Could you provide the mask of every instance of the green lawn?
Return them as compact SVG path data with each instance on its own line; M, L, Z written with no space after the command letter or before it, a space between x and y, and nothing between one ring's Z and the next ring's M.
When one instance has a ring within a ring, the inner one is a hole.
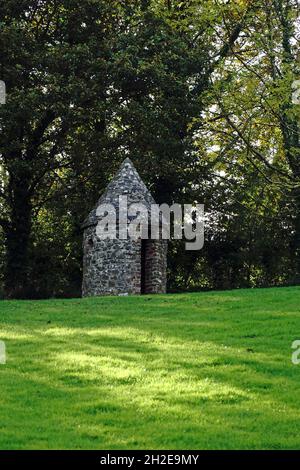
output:
M300 287L175 295L38 301L0 301L0 339L6 342L8 356L6 365L0 365L0 449L206 449L300 449L300 367L291 363L291 341L300 338Z

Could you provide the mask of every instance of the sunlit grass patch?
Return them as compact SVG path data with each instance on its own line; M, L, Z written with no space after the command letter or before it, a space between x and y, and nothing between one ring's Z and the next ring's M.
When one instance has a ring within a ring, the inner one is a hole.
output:
M176 295L62 300L0 302L0 340L5 340L7 351L7 365L0 365L0 449L65 448L85 449L150 448L218 449L249 448L300 448L300 398L298 393L300 368L291 363L291 342L300 337L300 288L283 288Z

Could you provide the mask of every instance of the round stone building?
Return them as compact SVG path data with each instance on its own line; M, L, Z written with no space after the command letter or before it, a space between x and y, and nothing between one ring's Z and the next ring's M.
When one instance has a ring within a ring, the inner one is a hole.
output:
M124 239L120 236L119 203L119 196L126 196L128 208L131 204L142 204L147 208L150 223L151 206L155 201L138 174L131 161L127 158L123 163L116 175L110 183L102 196L83 224L83 273L82 296L88 296L165 293L167 277L167 240L140 237L135 239L128 237ZM97 226L101 218L97 209L104 205L111 205L115 208L116 218L116 237L111 238L98 237ZM130 223L130 216L125 223ZM151 231L149 227L149 236L151 236Z

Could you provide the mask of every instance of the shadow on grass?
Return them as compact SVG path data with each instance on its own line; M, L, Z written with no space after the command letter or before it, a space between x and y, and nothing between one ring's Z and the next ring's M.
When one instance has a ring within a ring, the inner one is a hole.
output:
M278 309L254 313L241 304L239 311L232 308L231 300L227 297L226 308L214 304L209 308L192 301L177 302L150 297L151 301L109 299L79 302L41 302L31 308L29 318L22 317L18 309L12 309L2 323L1 338L7 341L8 363L1 371L0 448L250 448L300 448L297 432L300 417L297 390L299 378L298 370L290 363L290 343L299 315L290 308L288 322L278 314Z

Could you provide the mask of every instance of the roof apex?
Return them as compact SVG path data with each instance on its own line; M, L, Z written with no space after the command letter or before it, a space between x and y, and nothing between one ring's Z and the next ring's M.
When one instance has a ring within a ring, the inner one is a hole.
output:
M123 161L120 167L121 169L125 164L129 164L133 167L134 167L133 163L129 157L126 157Z
M142 203L146 205L149 211L151 204L155 204L154 199L142 180L131 160L127 156L124 160L115 175L109 183L106 189L89 215L82 224L82 228L85 228L89 226L96 225L98 221L96 214L96 210L100 204L111 204L117 207L119 201L118 197L124 195L128 197L128 204L135 203Z

